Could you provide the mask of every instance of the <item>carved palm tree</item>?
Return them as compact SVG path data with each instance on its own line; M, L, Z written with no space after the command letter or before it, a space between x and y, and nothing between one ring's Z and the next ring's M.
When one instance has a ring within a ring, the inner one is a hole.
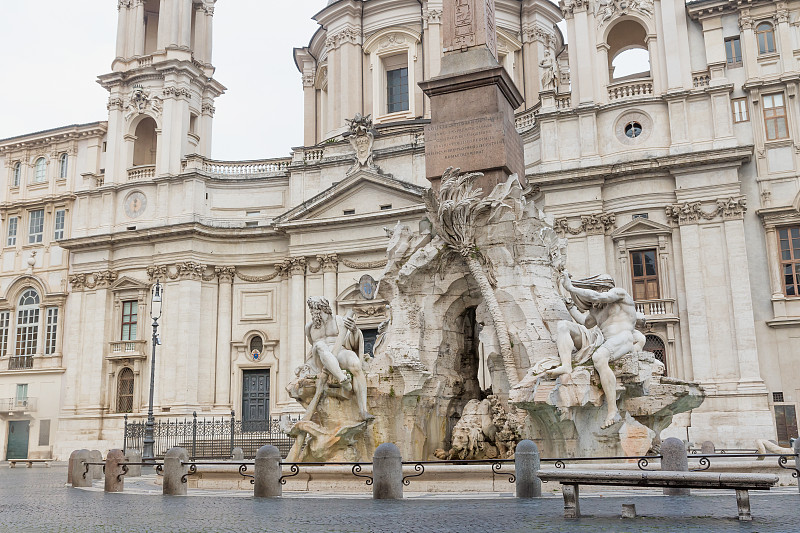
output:
M429 188L424 197L431 221L437 230L437 234L448 244L447 252L453 253L462 258L479 287L482 296L491 316L499 342L501 354L508 380L512 387L518 383L518 374L505 319L494 292L490 262L477 247L475 236L479 216L501 206L509 207L502 203L503 198L482 198L482 189L473 187L475 180L484 175L480 173L468 173L460 176L460 169L449 167L443 175L439 192Z

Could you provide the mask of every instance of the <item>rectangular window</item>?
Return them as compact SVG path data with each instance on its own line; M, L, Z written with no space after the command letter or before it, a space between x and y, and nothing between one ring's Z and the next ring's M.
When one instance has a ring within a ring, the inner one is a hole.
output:
M28 398L28 384L17 384L16 389L16 402L17 406L26 406Z
M774 405L776 425L778 440L778 444L783 447L790 447L790 439L798 438L798 431L796 410L794 405Z
M409 99L408 70L407 66L387 71L387 112L390 113L400 112L409 110Z
M795 227L782 228L778 230L781 270L783 278L784 288L784 294L791 297L800 296L800 226L793 226Z
M648 250L634 251L630 253L632 269L633 285L633 296L635 301L650 300L656 300L660 298L659 291L659 285L657 263L657 251L654 249Z
M40 420L39 425L39 429L38 446L50 446L50 420Z
M736 99L732 99L732 103L733 119L734 123L740 123L749 121L749 112L746 98L738 98Z
M788 138L788 130L786 112L784 101L784 96L781 92L777 94L767 95L763 97L764 116L765 120L766 136L768 141Z
M138 301L133 300L122 302L122 319L121 340L128 341L137 340L138 316Z
M737 67L742 66L742 58L740 37L738 36L725 39L725 43L727 62L728 67Z
M59 240L64 238L65 222L65 210L61 209L55 211L54 231L54 240Z
M56 353L57 337L58 315L59 308L55 307L48 307L46 311L46 325L45 346L44 351L45 355L51 355Z
M28 234L29 240L29 244L35 244L43 242L44 216L44 212L43 208L38 210L29 211L29 230Z
M5 357L8 352L8 342L10 331L10 311L2 311L0 314L0 357Z
M39 309L38 307L18 309L18 319L16 329L16 357L30 357L36 355L38 337Z
M18 221L18 217L10 217L8 220L7 246L15 246L17 241Z

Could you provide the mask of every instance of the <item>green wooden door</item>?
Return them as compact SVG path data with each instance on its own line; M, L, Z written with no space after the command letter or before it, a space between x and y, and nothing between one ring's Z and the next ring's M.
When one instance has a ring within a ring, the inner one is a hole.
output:
M7 459L26 459L28 455L30 421L9 421L8 436Z

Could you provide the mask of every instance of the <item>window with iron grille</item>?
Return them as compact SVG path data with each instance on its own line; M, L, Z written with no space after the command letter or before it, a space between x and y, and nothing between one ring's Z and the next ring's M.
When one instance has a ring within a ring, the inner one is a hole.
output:
M784 401L784 396L783 392L774 392L773 395L773 402L776 403L783 403Z
M778 231L781 268L783 280L785 295L793 297L800 296L800 226L781 228Z
M58 314L59 310L57 307L48 307L46 311L46 331L44 352L46 356L56 353L57 337Z
M655 358L661 362L667 367L666 352L664 341L659 337L655 335L646 335L646 342L643 350L654 354ZM666 374L669 375L668 367Z
M7 246L15 246L17 241L18 221L18 216L8 218L8 221Z
M122 313L121 340L126 341L137 340L138 328L138 301L134 300L122 301Z
M35 244L43 242L44 217L44 212L43 208L38 210L29 211L29 244Z
M130 368L124 368L120 373L118 378L117 401L117 413L133 413L134 373Z
M10 324L10 311L2 311L0 314L0 357L5 357L8 352L8 344Z
M64 238L65 222L65 210L61 209L55 211L54 230L54 240L59 240Z
M32 357L36 353L38 337L39 313L40 311L39 306L40 300L37 292L32 289L27 289L20 298L17 313L16 338L16 357Z

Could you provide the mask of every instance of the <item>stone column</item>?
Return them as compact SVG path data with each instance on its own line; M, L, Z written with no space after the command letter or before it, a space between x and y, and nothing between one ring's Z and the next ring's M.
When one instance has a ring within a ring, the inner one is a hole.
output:
M188 474L188 467L182 463L188 462L189 458L188 452L184 449L179 447L174 447L169 450L165 456L164 462L163 495L187 495L187 483L182 481L182 477Z
M430 0L428 3L429 7L427 13L427 43L432 43L425 47L428 52L428 69L427 76L430 77L438 76L441 70L441 48L438 43L441 43L441 24L442 12L441 5L436 8L432 8Z
M180 38L179 43L181 47L191 49L191 38L192 18L194 9L192 0L180 0L180 28L179 32Z
M145 21L144 0L135 0L134 20L135 28L133 56L144 56L145 34Z
M328 300L334 313L337 313L337 303L338 289L337 285L338 257L335 253L330 255L318 256L318 261L322 262L323 276L323 294Z
M83 449L74 453L72 465L72 487L79 488L92 486L92 477L91 472L86 473L86 463L91 462L89 450Z
M577 35L577 40L574 45L576 49L578 60L576 71L571 63L571 76L573 80L577 77L584 77L583 81L577 88L572 90L572 104L575 106L586 103L592 103L594 99L594 90L592 80L592 58L593 54L590 45L589 40L592 33L589 29L593 21L589 21L588 2L580 5L576 5L574 11L575 28ZM572 48L573 41L570 41L570 48Z
M205 15L205 22L206 26L205 31L205 39L204 43L205 47L205 61L210 64L212 63L213 55L213 24L214 6L206 6L203 8Z
M770 285L773 299L780 299L784 297L783 290L781 266L779 262L775 260L769 261ZM766 228L766 245L768 258L776 258L780 257L779 253L777 232L775 226L770 226Z
M289 321L288 325L289 341L288 345L289 355L288 359L289 365L285 370L289 373L289 376L293 375L296 368L305 364L306 343L304 330L305 326L305 281L306 261L304 257L296 257L291 259L289 287Z
M776 13L776 22L777 35L779 38L778 49L781 53L783 64L783 72L790 72L796 69L794 55L791 51L795 48L792 43L792 33L797 31L789 25L789 12L785 3L779 6Z
M661 450L662 457L661 462L661 471L667 471L688 472L688 459L685 445L682 440L672 437L667 439L662 443ZM664 488L662 494L672 496L686 496L690 495L690 489L680 488Z
M206 13L202 4L197 6L197 8L193 10L192 17L194 21L196 35L193 43L192 44L192 49L195 59L203 63L207 63L206 54L206 40L207 34Z
M235 273L235 267L216 267L215 272L219 280L218 299L217 330L216 375L215 408L230 408L231 404L230 390L231 376L231 354L232 300L232 286Z
M373 499L403 499L403 484L402 459L400 451L398 447L391 443L383 443L375 450L373 458Z
M254 496L257 498L273 498L282 496L282 486L280 479L282 475L281 466L281 454L278 448L270 445L260 447L255 458L255 477Z
M304 98L304 146L314 146L317 142L316 134L317 132L317 126L316 122L318 113L316 103L315 74L313 70L303 71L302 81Z
M162 52L170 42L169 39L169 35L171 26L170 13L167 4L167 0L160 0L158 33L157 38L157 49Z
M105 466L105 472L104 491L114 493L123 492L124 486L124 473L120 463L125 463L125 458L121 449L113 449L107 454Z
M540 466L540 454L537 446L533 441L527 440L523 440L516 446L515 456L516 498L537 498L542 496L541 481L537 476Z
M127 57L126 51L127 35L127 31L129 8L122 4L118 4L118 23L116 45L116 58L121 59Z

